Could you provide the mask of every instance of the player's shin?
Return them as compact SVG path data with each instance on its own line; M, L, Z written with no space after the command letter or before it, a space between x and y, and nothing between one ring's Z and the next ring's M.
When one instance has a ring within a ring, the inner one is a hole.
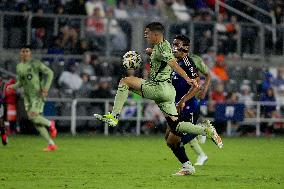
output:
M51 138L47 130L44 126L40 125L36 124L38 125L35 125L35 127L43 138L45 138L49 145L54 145L54 142Z
M168 145L171 149L174 154L181 163L183 164L187 162L189 162L189 158L188 158L186 153L185 150L184 146L179 142L178 144L174 145L169 145L168 143Z
M198 142L198 141L195 137L194 139L189 142L189 143L191 147L197 155L205 155L205 154Z
M112 113L112 115L116 117L117 116L119 115L122 109L124 104L127 99L129 91L129 87L125 84L119 84L116 96L115 97L114 105Z

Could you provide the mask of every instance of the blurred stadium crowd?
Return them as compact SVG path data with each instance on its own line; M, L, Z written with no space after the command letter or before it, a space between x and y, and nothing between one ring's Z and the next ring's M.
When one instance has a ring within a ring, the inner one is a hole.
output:
M132 25L125 20L129 18L144 18L150 21L160 19L168 19L173 22L177 21L184 23L169 29L172 34L187 33L186 23L193 21L197 23L216 23L219 38L217 52L213 46L213 26L204 24L196 27L194 39L194 52L202 56L205 63L210 69L212 77L212 84L209 92L203 103L208 105L200 111L206 117L214 117L215 103L242 103L246 105L245 118L256 118L256 106L249 103L253 101L284 102L284 67L274 68L269 69L249 66L227 65L227 58L238 59L240 55L236 54L240 28L239 23L250 22L220 7L219 17L214 13L216 0L88 0L0 0L0 11L27 13L31 12L35 14L31 22L31 43L36 52L59 55L83 55L83 58L71 58L67 60L63 58L44 57L41 59L55 71L55 80L49 97L70 98L113 98L119 77L127 75L137 75L147 79L149 64L146 60L144 68L134 71L126 71L119 65L119 60L105 59L99 55L106 49L106 38L105 33L109 32L111 39L111 51L118 55L130 49ZM20 15L4 16L4 36L3 47L7 49L19 48L26 41L26 24L29 18ZM277 24L282 25L284 21L284 3L280 0L248 0L253 4L275 15ZM146 122L142 127L144 133L150 133L149 129L158 124L163 125L165 120L155 105L148 103L143 109L145 117L156 121L156 123ZM254 27L247 27L242 30L242 36L243 41L241 49L242 53L254 54L257 32ZM265 23L270 23L269 17L264 16L249 8L244 8L240 2L232 0L222 0L233 7ZM261 107L261 116L267 118L279 118L284 117L284 106L269 105ZM78 110L79 114L86 115L95 112L104 111L102 104L92 103L79 106ZM278 38L275 44L272 44L271 35L267 34L265 38L267 49L274 49L276 54L283 52L283 38ZM262 124L262 132L270 134L276 130L284 130L284 124L273 122ZM135 100L140 98L134 94L129 97L134 102L127 105L122 116L128 117L136 114ZM70 109L70 104L53 107L58 109L50 115L67 115ZM7 59L3 64L7 70L15 71L16 60ZM69 17L71 15L77 15L90 16L83 21L84 35L80 35L82 27L81 19ZM217 122L220 131L225 131L226 122ZM46 17L50 14L63 15L58 19ZM245 133L238 124L234 133ZM58 26L58 31L54 36L54 21ZM81 125L93 125L89 122L85 122ZM6 101L9 94L5 94ZM10 94L15 97L16 93ZM245 130L251 127L246 126Z

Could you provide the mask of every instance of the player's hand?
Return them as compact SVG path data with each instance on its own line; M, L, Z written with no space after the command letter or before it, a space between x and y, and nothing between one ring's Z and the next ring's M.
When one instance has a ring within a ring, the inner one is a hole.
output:
M145 52L146 52L147 55L151 56L151 55L153 51L153 49L151 48L146 48Z
M197 80L193 79L190 79L189 76L186 80L189 85L193 85L197 88L201 88L200 87L198 83Z
M179 101L176 106L177 112L180 113L182 111L185 106L185 102L181 101Z
M48 95L48 90L46 89L42 89L42 93L41 91L42 97L46 98Z
M204 88L200 90L199 95L198 94L199 99L203 100L205 97L206 96L206 92Z

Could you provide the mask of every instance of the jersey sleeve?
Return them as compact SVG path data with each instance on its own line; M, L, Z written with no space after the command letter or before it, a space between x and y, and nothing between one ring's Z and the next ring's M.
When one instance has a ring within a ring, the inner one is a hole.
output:
M208 66L206 65L205 64L202 59L201 57L197 57L196 60L195 64L198 70L203 74L208 74L209 70Z
M42 88L48 90L49 90L50 86L51 86L54 75L53 71L48 67L40 61L39 61L36 63L39 71L40 72L44 75L46 76L45 82L43 82Z
M16 75L17 73L16 79L16 83L10 86L14 89L17 89L21 87L22 87L22 82L21 77L19 71L19 65L18 67L19 63L16 68Z
M171 61L171 60L175 60L175 58L172 52L172 48L171 50L170 44L165 42L165 43L162 44L159 48L161 55L161 57L162 61L167 62L167 63Z

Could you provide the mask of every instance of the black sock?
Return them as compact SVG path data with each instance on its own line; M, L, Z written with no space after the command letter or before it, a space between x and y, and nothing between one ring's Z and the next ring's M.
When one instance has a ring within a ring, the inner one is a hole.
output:
M189 157L188 159L186 152L185 153L185 149L183 145L180 144L182 143L178 143L176 147L172 146L173 147L170 147L172 151L177 158L181 163L185 163L185 162L189 161Z
M6 132L5 133L5 128L0 126L0 131L1 135L5 134Z

